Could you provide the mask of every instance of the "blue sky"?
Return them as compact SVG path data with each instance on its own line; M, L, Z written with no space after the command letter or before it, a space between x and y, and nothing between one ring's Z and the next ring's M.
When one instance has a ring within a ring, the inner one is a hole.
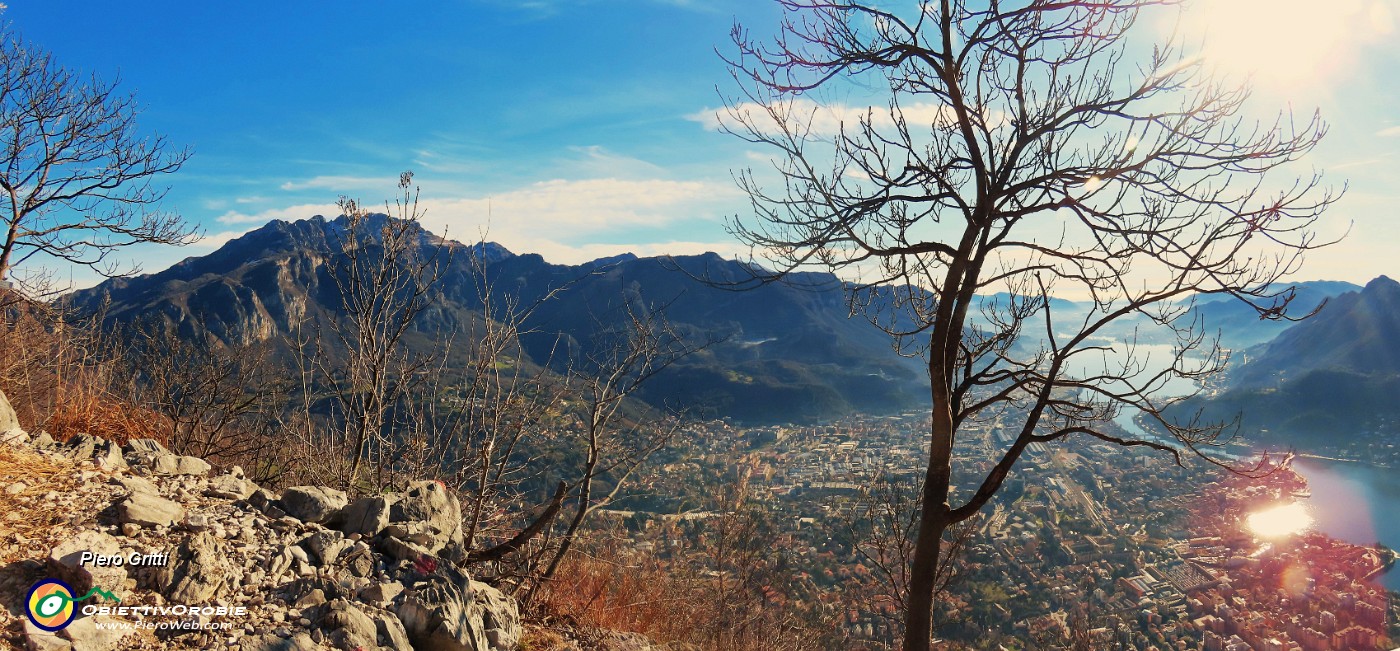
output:
M575 263L628 250L643 254L740 251L723 229L723 217L747 210L729 172L761 158L744 143L715 131L700 117L720 104L716 88L734 89L714 48L728 49L729 30L736 18L759 34L775 28L780 12L763 0L468 0L420 2L86 2L12 0L3 16L16 31L50 50L67 66L121 79L145 107L140 125L196 152L184 169L169 178L168 206L206 229L206 241L183 249L140 249L146 271L155 271L187 255L198 255L272 218L293 219L332 213L337 195L346 194L372 204L392 196L399 171L415 170L431 228L468 241L482 233L518 252L539 252L552 261ZM1391 263L1400 240L1395 178L1400 180L1400 39L1384 29L1397 0L1336 0L1357 7L1339 26L1344 36L1308 52L1329 64L1297 79L1260 81L1260 105L1292 104L1301 113L1320 105L1333 130L1310 163L1351 184L1349 195L1332 213L1333 228L1353 233L1344 244L1316 255L1300 277L1363 281L1381 273L1400 273ZM1216 25L1207 6L1192 25ZM72 280L87 285L93 280L77 270Z

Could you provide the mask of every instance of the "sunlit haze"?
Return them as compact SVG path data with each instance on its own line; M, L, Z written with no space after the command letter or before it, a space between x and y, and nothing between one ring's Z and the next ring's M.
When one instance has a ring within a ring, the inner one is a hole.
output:
M1309 0L1199 0L1189 7L1184 28L1188 38L1198 37L1204 39L1203 55L1211 64L1227 74L1251 76L1257 84L1287 86L1318 83L1337 74L1339 67L1357 65L1361 47L1365 42L1390 35L1394 30L1394 16L1387 0L1336 0L1322 4Z

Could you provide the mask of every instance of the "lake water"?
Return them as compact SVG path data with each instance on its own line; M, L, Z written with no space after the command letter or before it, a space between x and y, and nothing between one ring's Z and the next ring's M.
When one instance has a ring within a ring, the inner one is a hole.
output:
M1308 480L1312 497L1307 501L1316 529L1333 537L1356 544L1371 545L1380 542L1394 549L1400 549L1400 473L1359 463L1305 458L1296 458L1294 468ZM1400 567L1383 576L1382 581L1389 590L1400 590Z
M1400 473L1360 463L1299 457L1294 460L1294 468L1307 479L1312 496L1306 502L1314 521L1314 528L1332 537L1355 544L1368 546L1379 542L1393 549L1400 550ZM1139 355L1146 354L1146 365L1150 371L1159 370L1171 357L1170 346L1139 346ZM1143 430L1134 420L1136 410L1126 409L1114 420L1127 431L1142 438L1156 438ZM1181 395L1189 392L1194 388L1189 381L1175 379L1162 389L1162 395ZM1389 590L1400 590L1400 565L1382 577L1382 582Z
M1295 470L1308 480L1311 496L1306 503L1314 521L1314 528L1334 538L1355 544L1369 546L1378 542L1400 551L1400 473L1356 462L1297 457L1293 463ZM1131 434L1146 438L1155 438L1143 430L1133 419L1135 410L1125 410L1114 420ZM1400 565L1381 577L1381 583L1389 590L1400 591Z

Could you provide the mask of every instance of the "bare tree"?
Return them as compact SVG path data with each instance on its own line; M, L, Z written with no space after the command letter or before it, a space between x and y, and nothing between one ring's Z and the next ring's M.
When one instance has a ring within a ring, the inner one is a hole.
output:
M0 290L0 352L0 384L24 422L42 426L59 436L65 428L61 423L90 421L85 417L96 411L95 406L112 406L107 395L111 382L114 341L97 327L102 314L81 317L62 304L37 300L20 292Z
M915 552L915 537L922 507L921 500L923 492L917 483L909 483L900 478L879 475L872 478L862 490L855 504L859 506L838 519L833 535L851 545L852 552L873 568L878 584L855 598L864 600L863 606L885 620L885 626L896 635L904 628L896 613L907 611L910 566ZM965 552L980 530L981 518L974 517L952 525L943 540L934 585L934 596L945 595L961 579Z
M135 98L118 92L117 83L81 75L60 66L49 53L24 40L10 29L0 29L0 189L4 206L0 232L0 282L10 278L13 268L36 256L90 266L105 277L133 271L107 259L112 252L136 243L189 244L198 234L177 215L157 209L167 190L152 184L156 176L176 172L190 156L189 149L171 150L164 137L140 135L135 120L138 109Z
M537 309L571 285L551 290L529 304L522 304L518 297L499 291L491 282L484 255L486 244L484 239L466 253L468 271L477 284L481 317L459 326L461 351L441 350L441 367L416 400L417 413L409 421L401 457L416 477L443 477L463 497L466 548L474 550L478 539L485 532L504 529L519 514L508 506L524 502L524 484L542 470L527 453L545 443L562 422L568 381L549 371L550 359L530 360L521 344L521 336L539 334L525 325ZM448 376L448 361L457 352L464 353L467 361L459 379Z
M129 390L128 402L142 406L163 417L163 439L174 452L244 466L256 480L265 481L281 469L273 454L279 443L269 430L287 388L277 376L267 347L246 343L225 347L205 341L181 338L169 324L139 323L130 328L119 338L127 342L119 356L120 370L114 385Z
M698 592L711 620L697 631L697 641L706 648L726 650L787 651L818 649L852 649L852 644L840 624L841 608L828 609L817 596L809 579L801 579L781 550L789 547L772 515L750 502L747 487L727 486L719 489L719 513L700 521L696 552L704 580ZM804 599L798 599L798 592L809 592Z
M542 574L542 580L550 580L571 548L587 517L616 498L636 470L668 443L679 428L678 423L661 418L625 419L623 409L647 381L700 348L675 331L664 318L665 306L645 305L637 298L624 304L621 309L625 316L620 326L602 329L595 338L593 351L572 362L570 380L581 402L579 434L584 455L582 467L572 487L577 501L559 543ZM595 495L595 483L605 479L611 485L605 492Z
M351 462L340 483L349 488L358 481L365 461L372 455L377 487L386 485L384 474L393 460L386 427L391 410L412 398L415 386L434 362L431 355L411 355L404 342L428 304L451 255L445 242L421 229L417 187L413 187L411 171L400 176L399 196L383 215L373 216L352 199L342 198L338 204L344 216L344 227L332 230L328 267L344 316L330 321L330 332L343 356L338 369L327 355L316 355L316 362L328 384L338 410L337 417Z
M731 229L782 275L805 268L826 268L852 281L851 305L888 331L907 354L923 355L931 382L931 422L921 510L910 567L904 650L928 650L941 538L950 527L975 515L999 489L1028 445L1078 435L1180 455L1219 441L1226 428L1218 424L1169 422L1161 412L1176 400L1159 391L1170 378L1200 379L1222 368L1226 356L1190 316L1191 296L1219 294L1246 302L1264 319L1287 318L1293 291L1276 289L1318 242L1311 228L1336 195L1323 187L1318 174L1284 181L1272 173L1310 152L1326 130L1317 114L1298 124L1289 113L1263 124L1242 117L1249 90L1217 79L1173 42L1150 47L1127 40L1142 11L1171 0L1019 1L922 0L906 11L842 0L778 0L787 17L773 43L755 41L739 26L733 34L738 53L727 58L743 95L728 102L720 122L729 132L774 152L774 175L740 172L737 181L752 199L753 217L733 220ZM1011 408L1017 416L1011 439L960 504L950 504L955 448L969 420L988 410ZM1172 353L1151 362L1131 345L1105 336L1111 324L1134 318L1173 335ZM1131 439L1101 426L1122 409L1142 410L1172 436L1164 441ZM863 109L815 101L836 94L874 99ZM1051 297L1087 300L1087 310L1065 311ZM999 291L1010 297L992 302L983 297Z

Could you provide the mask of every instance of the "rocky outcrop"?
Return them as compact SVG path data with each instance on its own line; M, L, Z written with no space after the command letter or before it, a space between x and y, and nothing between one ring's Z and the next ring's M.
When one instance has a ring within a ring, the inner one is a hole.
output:
M216 477L209 482L205 495L232 500L247 499L259 488L252 482L247 480L241 468L234 466L228 473Z
M0 391L0 443L12 442L21 443L28 440L28 436L21 428L15 412L2 391Z
M314 523L326 522L339 513L347 504L346 494L342 491L316 486L300 486L287 489L282 495L279 506L289 516L305 522Z
M396 611L416 649L436 651L468 651L478 649L516 649L519 644L519 614L515 603L490 586L470 580L465 574L450 570L434 574L432 578L420 583L398 603Z
M191 605L202 605L236 587L241 573L227 561L228 551L223 540L201 530L188 537L165 563L152 572L151 579L161 593L173 602Z
M135 439L126 446L126 461L138 472L143 474L165 476L181 475L206 476L212 467L202 459L190 456L175 455L158 442L151 439ZM77 454L73 458L85 458L85 455Z
M186 510L178 503L148 492L133 492L117 505L120 523L125 524L129 523L148 528L168 527L183 519Z
M84 531L52 548L48 561L49 568L59 578L63 579L79 594L83 594L95 586L111 586L122 585L127 578L125 567L97 566L83 554L99 555L110 558L120 553L120 545L114 537L98 531Z
M390 506L389 523L384 529L388 534L423 546L433 553L437 553L454 544L461 544L463 534L460 504L455 497L449 495L441 481L422 481L413 484L397 499Z
M84 593L95 587L114 592L121 606L239 608L247 610L237 620L225 615L201 615L194 620L224 622L230 627L216 632L177 630L155 632L160 646L171 648L221 648L237 651L281 649L450 649L456 651L515 651L520 648L521 622L515 601L490 585L475 580L458 564L465 555L459 501L438 482L416 482L399 491L348 502L343 492L319 486L299 486L276 493L257 486L236 467L217 473L202 460L176 455L152 440L134 440L122 448L95 437L77 436L62 444L36 439L7 443L38 451L56 463L74 464L87 489L109 495L111 508L95 515L96 526L52 547L44 571ZM34 649L116 648L130 629L110 628L111 613L81 617L55 635L30 626L24 642ZM122 564L99 566L81 560L84 553L124 559Z

